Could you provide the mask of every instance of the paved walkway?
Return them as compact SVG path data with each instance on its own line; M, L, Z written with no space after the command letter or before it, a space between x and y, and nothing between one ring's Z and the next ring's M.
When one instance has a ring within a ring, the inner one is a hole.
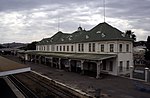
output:
M98 89L100 88L102 91L102 95L103 93L105 97L103 98L150 98L150 93L143 92L136 89L135 90L134 84L133 86L134 81L129 79L123 78L122 77L108 76L103 79L95 79L95 78L71 72L67 72L63 70L60 70L48 67L48 66L40 64L28 63L27 63L32 69L32 70L36 71L53 79L66 84L67 85L71 86L71 87L79 89L83 91L88 92L89 88ZM7 58L9 58L13 60L18 61L18 59L14 57L7 56Z

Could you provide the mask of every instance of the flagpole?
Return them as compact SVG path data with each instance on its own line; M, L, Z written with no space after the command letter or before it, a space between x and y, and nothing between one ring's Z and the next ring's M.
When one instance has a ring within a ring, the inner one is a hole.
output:
M105 21L105 0L103 0L103 4L104 10L104 23Z

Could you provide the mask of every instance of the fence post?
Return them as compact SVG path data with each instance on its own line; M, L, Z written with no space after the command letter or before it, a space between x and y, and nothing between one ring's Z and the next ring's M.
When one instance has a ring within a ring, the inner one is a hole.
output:
M131 66L130 67L130 79L133 79L133 68L135 67Z
M145 70L145 82L148 82L148 75L149 71L148 73L149 69L149 68L146 67Z

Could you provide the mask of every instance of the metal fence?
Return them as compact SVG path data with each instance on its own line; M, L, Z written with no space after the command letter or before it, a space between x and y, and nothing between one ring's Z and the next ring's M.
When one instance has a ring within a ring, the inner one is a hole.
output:
M147 82L150 82L150 69L144 68L137 68L133 70L132 78L137 79L143 80Z
M134 70L133 71L133 78L144 80L145 80L145 70L143 69L136 69Z

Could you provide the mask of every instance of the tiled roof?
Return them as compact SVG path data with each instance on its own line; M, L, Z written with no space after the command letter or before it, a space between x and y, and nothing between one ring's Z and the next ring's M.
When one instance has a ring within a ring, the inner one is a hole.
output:
M81 31L76 31L71 34L63 33L60 31L50 38L47 38L42 40L37 44L39 45L54 44L62 44L71 43L86 42L102 41L120 40L134 41L130 37L125 35L126 34L108 24L105 22L103 23L101 23L96 26L90 30L88 31L83 30Z

